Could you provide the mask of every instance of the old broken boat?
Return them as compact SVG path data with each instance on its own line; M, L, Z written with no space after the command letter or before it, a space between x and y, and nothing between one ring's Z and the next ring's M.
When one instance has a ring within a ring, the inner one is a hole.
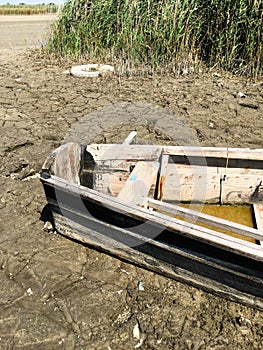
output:
M263 149L211 148L125 144L98 144L84 145L71 142L63 145L50 154L43 166L40 177L46 194L49 220L57 232L89 245L124 260L228 298L258 308L263 309L263 229L262 225L263 215ZM218 209L223 205L229 208L239 205L249 207L254 214L254 228L245 225L204 213L199 209L208 204Z

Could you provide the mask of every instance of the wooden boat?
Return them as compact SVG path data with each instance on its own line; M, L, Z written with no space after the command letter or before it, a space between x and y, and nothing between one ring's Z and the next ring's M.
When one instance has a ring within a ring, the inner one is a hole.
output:
M43 184L48 204L47 216L55 231L89 245L119 258L180 281L185 282L213 293L256 308L263 309L263 233L263 149L211 148L125 144L114 145L102 144L81 145L73 142L63 145L51 153L43 165L40 178ZM231 206L240 204L248 206L254 211L255 227L250 227L191 209L193 203ZM190 209L180 204L190 202Z

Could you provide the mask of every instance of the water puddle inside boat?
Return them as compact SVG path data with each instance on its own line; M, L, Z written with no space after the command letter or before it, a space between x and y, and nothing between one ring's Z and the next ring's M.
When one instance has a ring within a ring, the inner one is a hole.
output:
M220 205L212 204L206 204L202 205L198 204L180 204L180 206L206 214L216 217L231 221L232 222L241 224L250 227L254 227L254 223L253 214L251 206ZM243 239L250 242L257 243L254 239L244 236L239 235L223 229L217 228L204 224L196 222L201 226L213 229L220 232L239 238ZM180 218L182 217L177 217Z

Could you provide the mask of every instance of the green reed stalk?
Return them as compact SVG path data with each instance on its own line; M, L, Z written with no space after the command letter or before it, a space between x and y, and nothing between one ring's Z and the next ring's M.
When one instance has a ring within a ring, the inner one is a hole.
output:
M241 74L245 73L255 75L262 74L263 69L262 10L261 1L255 0L124 0L73 0L66 2L59 20L53 26L48 45L48 51L60 56L86 57L111 61L129 62L133 65L142 64L152 67L174 68L184 64L189 67L201 63L211 67L215 66Z

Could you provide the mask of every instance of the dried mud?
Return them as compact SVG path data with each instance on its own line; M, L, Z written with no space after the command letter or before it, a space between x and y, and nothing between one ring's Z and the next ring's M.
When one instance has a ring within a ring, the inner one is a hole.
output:
M150 349L208 349L212 350L235 349L263 349L263 313L123 262L55 234L44 232L40 216L45 203L43 191L37 175L46 156L66 138L76 137L76 125L83 138L101 142L122 141L130 128L138 128L139 139L165 143L182 135L180 126L193 134L192 142L208 146L263 147L262 135L263 129L263 83L210 73L175 77L163 75L147 77L102 77L91 79L78 79L62 72L67 68L49 62L33 53L13 53L1 52L0 90L0 121L1 125L0 172L0 349L34 350L73 349L81 350ZM79 127L84 116L86 129ZM138 288L139 281L144 286L144 292ZM241 98L239 92L245 93L245 97Z

